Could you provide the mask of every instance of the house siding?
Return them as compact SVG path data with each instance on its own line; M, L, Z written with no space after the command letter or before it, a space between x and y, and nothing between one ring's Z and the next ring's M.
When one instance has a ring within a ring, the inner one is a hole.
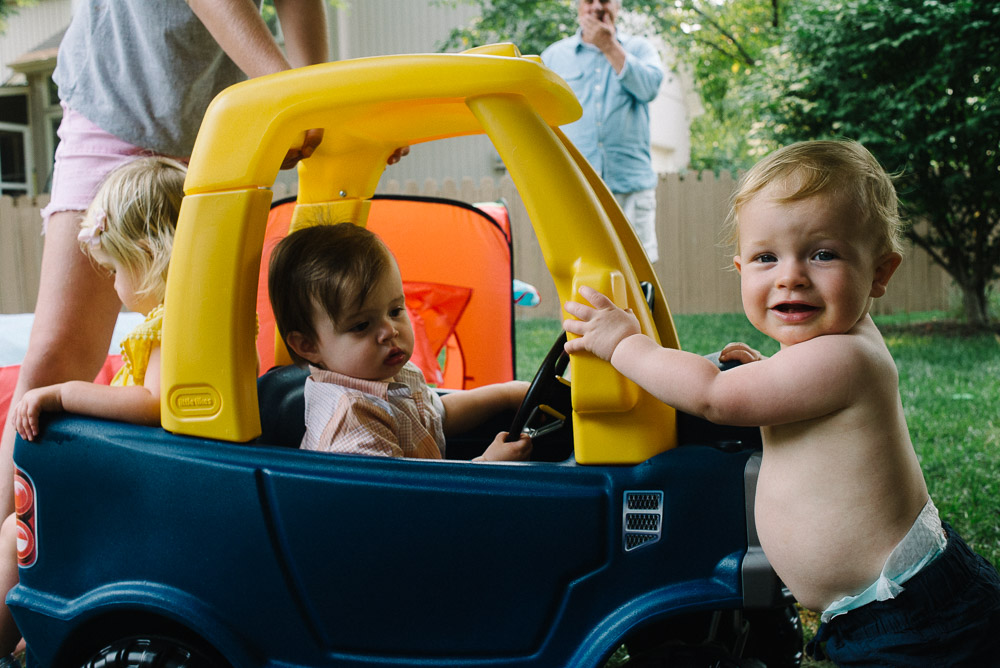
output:
M7 18L5 31L0 36L0 82L7 83L16 73L7 66L35 48L66 27L70 20L72 9L72 0L38 0L36 4L19 8L16 14Z

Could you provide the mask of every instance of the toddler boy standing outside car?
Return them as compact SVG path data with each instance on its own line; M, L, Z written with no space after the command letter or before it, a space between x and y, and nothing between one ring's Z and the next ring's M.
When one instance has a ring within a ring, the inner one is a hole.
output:
M516 410L524 396L528 383L514 381L446 394L442 399L428 388L419 369L409 361L415 338L407 312L400 271L388 248L372 232L350 223L303 228L291 234L276 246L269 264L269 293L276 324L295 361L311 366L305 389L306 432L301 448L331 452L436 459L444 457L445 435L462 433L504 409ZM501 432L477 460L527 460L532 449L528 436L506 443L506 432Z
M722 374L713 363L695 354L662 348L639 330L638 320L589 287L579 292L591 305L567 301L565 331L580 336L567 341L566 350L572 354L593 353L668 405L722 424L762 426L763 453L754 510L761 544L775 570L803 606L822 612L822 624L809 650L842 666L994 666L1000 656L1000 580L993 565L972 551L950 525L942 524L927 489L906 425L894 362L868 311L874 298L881 297L900 262L897 198L891 179L867 150L853 141L800 142L776 151L752 168L740 182L730 216L745 312L754 327L781 343L779 352L767 359L741 342L727 345L719 358L745 363Z

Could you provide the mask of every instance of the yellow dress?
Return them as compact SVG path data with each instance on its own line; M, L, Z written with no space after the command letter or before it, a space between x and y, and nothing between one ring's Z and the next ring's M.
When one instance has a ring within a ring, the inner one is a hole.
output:
M130 386L143 385L150 355L154 347L161 344L164 305L160 304L151 310L144 321L132 330L121 343L121 351L123 364L110 383L113 386Z

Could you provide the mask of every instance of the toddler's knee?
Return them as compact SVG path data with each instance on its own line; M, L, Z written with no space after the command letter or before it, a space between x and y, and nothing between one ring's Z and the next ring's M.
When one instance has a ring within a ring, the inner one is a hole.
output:
M16 536L17 532L16 525L16 517L14 513L10 513L0 525L0 550L13 552L16 548Z

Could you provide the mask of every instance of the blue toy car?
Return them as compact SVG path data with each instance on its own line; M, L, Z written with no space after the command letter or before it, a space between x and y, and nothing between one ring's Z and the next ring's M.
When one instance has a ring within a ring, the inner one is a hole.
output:
M34 666L112 668L147 666L210 668L432 666L599 667L615 654L616 666L798 666L802 640L795 607L761 551L755 535L753 504L760 455L758 431L721 427L673 412L593 358L565 359L558 340L539 371L521 409L503 429L532 429L540 461L475 465L466 461L491 440L497 424L448 443L449 461L415 461L301 451L303 370L280 366L255 381L253 349L254 294L269 191L285 148L307 127L327 129L321 149L300 167L299 208L328 207L361 224L386 157L396 146L481 131L490 135L521 193L561 298L586 282L636 310L645 330L666 345L677 345L670 314L645 254L607 189L557 128L579 116L579 106L565 82L509 45L458 54L375 58L316 66L239 84L221 94L207 114L191 161L167 294L163 346L163 429L64 415L51 417L36 442L17 441L15 456L21 582L7 597Z

